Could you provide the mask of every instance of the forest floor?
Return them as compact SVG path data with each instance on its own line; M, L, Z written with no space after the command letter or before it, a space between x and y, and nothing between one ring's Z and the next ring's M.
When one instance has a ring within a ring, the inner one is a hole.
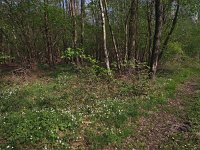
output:
M146 75L141 75L139 80L132 76L123 76L110 79L105 76L98 76L94 74L93 70L76 68L72 66L57 66L53 69L49 69L44 66L38 71L31 72L26 69L9 69L9 74L3 72L0 78L0 149L30 149L45 149L52 150L57 149L61 150L70 149L74 150L99 149L103 149L108 150L112 149L135 150L154 150L158 149L169 150L199 150L200 142L200 68L196 63L195 67L191 66L174 66L173 68L160 72L156 81L152 82L146 79Z
M178 89L174 98L168 100L167 104L161 105L158 106L156 111L152 111L148 117L141 117L138 122L138 128L135 133L126 140L122 148L122 149L126 149L126 146L129 145L135 146L135 149L154 150L160 149L163 150L200 150L200 77L193 76L193 78L183 84L179 85Z

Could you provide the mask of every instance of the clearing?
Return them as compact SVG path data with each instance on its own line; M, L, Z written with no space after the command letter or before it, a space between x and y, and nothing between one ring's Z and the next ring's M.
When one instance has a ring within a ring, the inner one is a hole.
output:
M0 137L1 149L75 149L119 149L130 150L134 149L138 150L147 149L151 150L160 149L166 149L195 150L199 149L199 134L200 130L199 125L200 86L199 69L195 68L179 68L172 71L161 73L156 82L150 82L145 75L138 80L133 77L121 76L123 77L107 78L104 76L96 76L88 69L78 69L71 66L64 66L60 65L53 69L43 68L42 71L16 75L12 73L1 76L0 97L1 124Z

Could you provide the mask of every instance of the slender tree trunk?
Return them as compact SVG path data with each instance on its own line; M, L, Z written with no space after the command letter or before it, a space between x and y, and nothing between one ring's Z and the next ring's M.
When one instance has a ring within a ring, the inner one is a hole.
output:
M75 51L77 47L77 31L76 27L77 29L76 14L76 0L70 0L70 12L72 20L72 24L73 28L72 31L73 29L72 34L72 46ZM78 55L76 58L76 64L80 65L78 64L80 64Z
M84 33L85 19L85 0L81 0L81 46L83 46L84 42Z
M103 39L103 46L105 57L105 61L109 76L110 75L111 75L109 56L107 48L107 43L106 39L107 41L106 31L106 27L105 14L105 10L103 6L103 0L99 0L100 4L101 16L102 21L102 25Z
M72 41L72 47L75 48L76 48L77 44L77 34L76 25L77 27L76 18L76 12L75 5L76 7L76 2L75 1L77 0L70 0L70 4L71 8L70 8L72 20L72 24L73 28L72 35L73 40Z
M0 56L1 54L2 52L3 54L3 30L0 26ZM0 7L2 5L2 1L0 1ZM0 16L0 19L3 19L3 16Z
M95 32L95 47L94 56L96 59L97 60L101 60L100 51L101 51L100 47L99 36L99 32ZM92 9L93 23L96 28L99 28L99 15L97 14L100 14L96 11L95 10L93 7ZM94 0L91 0L92 3L94 3ZM96 7L98 7L97 5Z
M139 42L138 44L139 40L139 38L138 33L139 35L138 26L138 20L139 22L138 17L138 0L135 0L135 8L136 6L135 11L135 17L134 15L135 19L134 27L135 29L134 28L135 32L134 30L135 34L135 63L137 64L139 60L139 55L138 46Z
M121 63L118 50L116 39L114 35L114 34L111 23L110 22L109 16L108 15L107 6L107 2L108 1L104 0L104 4L105 6L104 7L105 11L105 15L108 21L109 29L111 34L113 46L114 46L114 50L116 55L117 63L117 68L120 73L121 71Z
M69 13L69 8L70 10L69 5L69 0L64 0L65 4L66 14L67 16Z
M134 56L136 49L136 31L137 33L136 28L137 28L136 21L137 5L137 0L132 0L130 9L129 28L128 44L128 59L129 61L132 60L136 59L134 57L136 56Z
M151 58L150 69L150 79L151 79L155 80L156 72L157 72L158 62L159 53L161 48L161 41L162 25L162 3L161 1L163 0L156 0L155 3L155 29L153 45Z
M152 48L153 36L153 30L152 32L153 24L153 12L154 4L154 0L151 0L150 4L148 0L147 3L147 15L148 31L148 47L147 45L148 50L147 48L148 54L148 65L150 65L151 59Z
M128 58L128 24L130 15L130 11L129 10L125 21L125 49L124 62L126 62Z
M179 4L179 0L177 0L177 4L175 13L172 23L169 33L167 35L166 39L164 41L162 49L159 55L159 61L161 59L165 49L166 49L166 48L171 37L176 26L178 20L178 16L180 5Z
M45 4L44 9L44 22L45 20L44 24L45 30L46 46L46 49L48 57L48 61L49 65L53 65L53 60L52 49L51 34L50 36L49 23L48 8L49 1L48 0L44 0L44 6Z
M2 31L4 30L0 28L0 56L3 52L3 32Z
M63 13L65 20L66 18L66 12L65 8L66 4L65 0L63 0L61 5L61 9L63 9Z

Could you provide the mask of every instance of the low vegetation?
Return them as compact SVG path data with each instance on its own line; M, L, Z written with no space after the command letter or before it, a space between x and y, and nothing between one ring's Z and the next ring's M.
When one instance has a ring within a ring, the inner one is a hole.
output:
M128 78L124 76L120 77L114 77L106 78L102 75L98 76L88 69L84 68L83 70L69 65L61 65L52 70L43 67L44 71L35 78L30 77L22 78L18 76L7 78L2 76L0 99L1 121L0 140L2 149L91 149L102 149L108 146L119 146L128 137L134 134L134 130L137 130L137 123L138 118L149 115L149 112L156 109L156 105L165 104L169 98L173 98L176 92L177 86L185 81L193 75L200 71L196 68L174 66L176 70L166 71L161 70L160 74L157 81L153 82L146 79L147 75L140 76L140 80L136 80L134 76ZM190 115L197 119L197 114L189 106ZM199 107L191 106L194 109Z

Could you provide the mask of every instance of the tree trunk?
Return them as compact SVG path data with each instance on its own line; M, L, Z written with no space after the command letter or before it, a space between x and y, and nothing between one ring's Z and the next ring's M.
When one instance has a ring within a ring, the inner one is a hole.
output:
M72 31L73 29L72 34L72 39L73 37L72 42L72 47L75 48L76 48L77 44L77 36L76 23L77 25L76 20L76 12L75 8L76 4L75 0L71 0L70 3L70 11L72 19L72 24L73 28Z
M81 46L83 46L84 42L84 33L85 19L85 0L81 0Z
M129 28L128 43L128 59L129 61L132 60L136 59L133 57L135 57L134 55L136 51L136 34L137 30L136 32L137 28L136 22L137 16L136 18L137 8L137 0L132 0L130 9Z
M157 72L158 62L158 58L161 46L161 41L162 25L162 5L161 1L163 0L156 0L155 3L155 29L153 45L151 58L150 69L150 79L151 79L155 80L156 72Z
M3 29L4 28L0 27L0 56L3 52ZM1 6L3 2L1 0L0 2L0 6ZM0 16L0 20L1 18L3 21L3 16Z
M45 20L44 24L45 30L46 46L46 50L48 57L48 61L49 65L53 65L53 60L52 49L51 34L50 36L49 23L48 8L48 4L49 4L48 0L44 0L44 22Z
M159 60L162 58L164 51L166 48L171 37L176 26L178 20L178 16L180 5L179 4L179 0L177 0L177 4L175 13L172 23L169 33L167 35L166 39L164 41L162 49L159 55Z
M126 17L125 24L125 51L124 58L124 62L127 62L128 56L128 29L130 14L130 10L129 10Z
M109 56L107 48L107 43L106 39L107 41L106 30L106 26L105 15L105 11L103 5L103 0L100 0L100 7L101 13L102 25L103 39L103 47L105 56L105 60L107 71L108 69L108 74L111 75L110 65Z
M2 31L4 30L0 28L0 56L3 52L3 32Z
M112 29L112 28L108 14L107 7L107 2L108 1L104 0L104 5L106 6L104 6L106 18L107 18L110 32L111 33L112 41L114 48L114 50L116 55L117 63L117 68L120 73L121 71L121 63L118 50L117 43L115 38L114 33Z
M147 3L147 15L148 31L148 50L147 48L148 54L148 65L150 65L151 59L152 48L153 34L152 27L153 29L153 12L154 4L154 0L151 0L150 4L148 0Z
M70 0L70 12L72 20L72 29L73 27L72 32L72 46L75 51L77 47L77 32L76 27L77 29L76 14L76 0ZM80 64L78 55L76 58L76 64L80 65L78 64Z

